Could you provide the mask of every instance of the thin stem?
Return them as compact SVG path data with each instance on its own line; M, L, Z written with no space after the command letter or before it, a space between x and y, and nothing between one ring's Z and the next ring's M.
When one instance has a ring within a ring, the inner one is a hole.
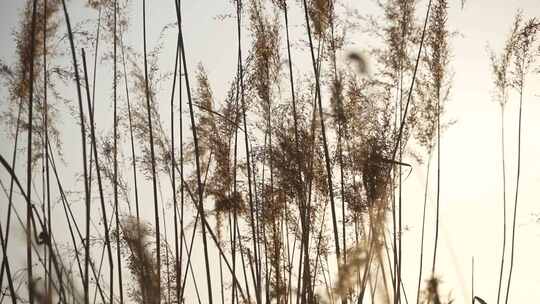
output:
M505 140L504 117L504 105L501 105L501 144L502 166L502 172L503 188L502 192L503 196L503 238L501 260L498 288L497 299L497 304L499 304L501 295L502 284L502 280L504 269L505 256L506 250L507 220L507 216L506 209L507 211L506 194L506 173L505 150Z
M113 279L114 273L114 267L109 232L109 226L108 219L106 211L101 174L101 170L99 162L96 139L95 132L94 114L92 109L88 83L86 63L86 58L84 50L82 50L83 66L85 73L86 86L87 100L87 104L89 109L91 140L95 163L96 171L98 182L98 187L100 199L102 215L102 220L104 227L105 242L107 249L108 260L110 269L109 268L110 299L111 304L114 298L114 283Z
M315 77L316 94L316 98L318 102L318 110L325 158L325 162L327 177L328 189L328 193L330 200L335 248L336 252L337 264L339 266L341 262L341 256L337 224L336 215L335 204L332 181L332 172L330 162L330 157L326 132L323 114L321 92L318 69L316 63L315 55L313 46L313 42L309 18L307 1L303 0L304 7L304 11L309 42L313 69Z
M421 237L420 248L420 262L417 289L417 294L416 303L419 304L420 294L420 290L422 274L423 266L424 243L425 230L425 226L427 199L428 190L429 182L429 176L431 164L431 157L432 153L430 148L428 159L425 184L424 199L422 219Z
M159 209L158 205L157 182L156 161L155 156L152 117L151 101L150 94L148 74L146 31L146 0L143 0L143 34L144 64L145 92L147 111L150 145L150 151L152 175L153 196L155 220L156 256L156 265L157 267L156 272L158 283L158 288L157 297L161 298L161 271L160 236Z
M122 273L122 266L120 246L120 229L118 193L118 129L117 106L117 13L117 6L118 8L117 0L114 0L114 20L113 37L114 35L113 44L113 62L113 103L113 137L114 152L113 177L115 218L116 230L117 230L116 237L117 246L116 246L119 292L120 304L124 304Z
M248 135L246 110L244 84L244 76L242 60L241 24L241 10L242 4L241 0L238 0L236 12L237 16L238 46L239 70L239 75L241 95L241 102L244 132L244 139L247 171L249 204L250 210L250 222L255 260L258 260L257 232L255 226L255 219L254 200L252 186L251 166L250 151ZM260 273L256 262L255 273L256 271L256 280L254 280L256 299L256 303L261 304L260 283Z
M34 63L36 28L37 0L33 0L31 34L29 72L29 83L28 122L28 132L27 155L27 192L28 198L26 206L26 222L27 232L26 236L27 262L27 269L29 301L30 304L34 304L34 296L32 255L31 246L32 242L31 237L31 225L30 225L32 217L31 189L32 173L32 146L33 124L33 118L34 78Z
M44 109L43 113L44 119L44 128L45 136L43 149L45 153L45 184L46 198L45 196L46 204L46 224L47 226L46 233L49 238L52 233L51 208L50 185L49 151L48 149L49 141L49 130L48 122L49 118L48 99L48 93L47 56L47 30L48 20L46 17L48 12L47 7L48 1L44 0L44 11L43 41L43 80L44 82L43 87ZM46 285L47 294L51 294L52 286L52 277L50 274L52 267L52 260L53 252L50 246L48 247L49 253L48 263L46 266L46 271L49 275ZM88 277L86 276L85 280L88 281Z
M188 103L191 122L195 156L198 191L198 199L197 204L201 219L204 256L206 269L207 284L207 288L209 300L209 304L213 304L210 270L210 264L208 254L208 247L206 233L206 216L203 204L203 188L201 180L200 160L198 140L194 113L188 74L186 60L184 44L181 21L181 5L177 1L177 13L180 42L182 50L182 60L186 84L186 90L188 98Z
M441 159L440 138L440 99L438 95L436 100L437 104L437 146L437 183L436 206L436 223L435 232L434 249L432 270L432 274L435 275L436 258L438 241L439 229L440 202L440 187L441 173L440 175L441 169L441 162L440 157Z
M524 79L524 73L522 70L519 76L520 78L519 95L520 95L518 123L518 134L517 157L517 165L516 184L514 206L513 218L512 227L511 250L510 257L510 265L505 301L506 304L508 303L509 296L513 269L514 264L515 244L516 221L520 180L521 164L521 149L522 127L522 109L523 101ZM522 66L524 65L525 57L524 55L523 61Z
M179 39L177 39L177 47L176 52L172 87L170 109L171 131L171 163L172 185L172 189L174 212L174 232L175 260L176 282L175 293L176 291L176 301L180 302L180 290L179 286L181 285L181 265L179 262L179 246L178 223L178 204L176 192L176 173L174 169L175 165L175 136L174 132L175 126L174 121L174 97L176 85L176 81L178 74L178 69L180 46ZM180 112L180 116L182 115Z

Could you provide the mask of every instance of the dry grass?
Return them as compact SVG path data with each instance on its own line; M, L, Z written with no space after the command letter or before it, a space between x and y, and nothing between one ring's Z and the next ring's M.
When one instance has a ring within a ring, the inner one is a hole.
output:
M0 75L8 100L0 115L4 127L16 139L12 164L0 158L11 177L9 190L1 182L9 202L8 223L1 229L3 257L0 284L12 302L49 303L211 303L215 302L246 303L406 303L416 296L416 303L453 303L443 282L444 273L436 272L440 204L446 201L440 195L441 173L442 132L452 124L444 118L452 87L452 33L448 25L449 1L377 0L380 19L359 17L341 1L313 0L232 1L237 40L224 47L239 48L235 72L223 97L216 94L203 62L190 74L190 45L184 45L181 1L170 2L177 10L177 23L164 27L154 47L147 49L147 28L155 21L145 18L155 3L134 6L128 1L88 1L85 9L92 13L91 20L71 26L66 2L38 0L34 15L32 1L27 0L14 35L13 65L0 64ZM496 101L501 105L501 114L515 89L520 96L518 159L521 154L521 108L527 77L533 72L539 52L537 39L540 23L518 13L501 53L490 52ZM408 170L437 154L437 199L432 203L425 198L419 257L402 256L403 215L407 193L401 189ZM25 199L29 208L27 249L33 268L26 277L15 275L13 258L8 260L6 251L17 250L7 238L14 234L11 212L18 212L17 200ZM498 302L509 299L514 255L520 171L516 180L511 246L507 249L506 172L503 167L504 235L499 279ZM58 164L78 171L74 181L53 160L76 143L64 140L63 119L74 118L78 121L83 149L80 155L71 155L84 165ZM433 217L436 224L431 274L423 273L424 253L432 250L424 247L425 217ZM355 29L365 29L377 43L363 52L345 52ZM28 152L28 190L23 190L16 176L20 151ZM403 285L404 264L419 261L418 283ZM163 51L170 31L176 39L176 58L165 58ZM142 34L143 51L124 41L130 32ZM143 29L131 28L132 9L143 11ZM110 103L114 110L115 123L93 114L106 112ZM66 85L72 87L75 80L79 104L64 93ZM100 88L94 77L111 77L112 88ZM18 143L18 136L29 135L30 146ZM94 55L94 69L86 64L86 53ZM434 204L437 213L426 214L426 204ZM170 108L161 101L170 92ZM55 211L54 202L61 204L63 213ZM110 89L114 90L110 98L101 96ZM507 253L510 257L508 273L505 267ZM61 65L62 60L69 60L69 68Z

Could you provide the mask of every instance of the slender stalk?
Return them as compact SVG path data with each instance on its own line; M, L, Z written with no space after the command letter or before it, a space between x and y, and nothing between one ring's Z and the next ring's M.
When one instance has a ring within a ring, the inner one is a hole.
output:
M291 95L292 107L293 113L293 118L295 137L295 145L298 151L299 139L298 122L297 115L296 94L295 96L294 78L292 64L291 46L290 42L289 31L288 8L287 2L284 0L284 14L286 34L287 52L288 60L289 76Z
M292 112L294 127L295 149L296 154L299 155L299 139L298 120L296 98L294 82L294 78L292 64L291 46L290 41L289 27L288 6L287 1L283 1L284 5L283 7L286 33L287 53L288 59L289 77L292 105ZM304 204L306 203L303 191L301 189L297 196L301 223L303 228L303 236L306 226L306 221ZM289 272L289 280L288 293L291 294L292 283L291 276L292 268ZM302 180L301 164L299 162L297 169L298 179ZM299 269L299 275L301 272L301 267L302 263L300 260ZM292 260L289 259L289 269L292 265ZM298 286L300 284L300 274L299 276ZM287 244L289 243L289 239L287 236ZM305 251L300 250L301 255ZM290 301L292 301L292 297L289 295ZM293 246L293 255L294 253L294 244ZM300 291L300 286L298 288Z
M29 298L29 303L34 304L34 296L32 255L31 246L32 242L31 235L31 226L32 212L31 193L32 171L32 146L33 124L33 118L34 78L34 60L35 48L37 4L37 0L33 0L31 35L29 71L29 83L28 124L27 160L27 194L28 198L26 206L26 224L27 230L26 239L28 288Z
M210 270L210 264L208 254L208 247L206 233L206 217L203 202L203 188L201 180L199 149L197 133L190 87L186 61L186 60L181 21L181 5L177 1L177 12L180 43L182 50L181 54L185 77L186 87L190 117L191 122L195 156L198 191L198 201L197 205L201 218L201 224L203 243L204 256L206 269L208 298L208 303L213 304Z
M176 294L176 301L180 302L180 290L179 286L181 285L181 265L179 262L179 246L178 223L178 204L176 192L176 179L175 164L176 166L175 157L175 143L174 104L174 97L176 85L176 81L178 73L178 69L180 46L179 39L177 39L177 47L176 51L174 71L172 88L171 97L170 110L171 132L171 163L172 185L172 189L174 212L174 235L175 257L176 286L175 290ZM180 116L182 115L180 112Z
M330 200L335 247L336 252L337 264L339 266L341 262L341 256L336 216L335 204L332 181L332 172L330 162L330 157L324 120L323 114L321 92L319 77L319 69L317 68L310 25L307 2L306 0L303 0L304 7L304 11L309 42L313 69L315 77L316 95L316 99L318 102L318 111L320 123L325 160L328 188L328 193Z
M346 219L345 193L344 185L345 183L344 179L343 152L342 145L344 131L346 122L344 120L342 116L343 106L343 101L341 97L341 92L337 91L336 94L338 112L334 113L337 117L337 148L340 178L340 186L341 204L342 228L343 260L344 264L347 262L346 255ZM335 38L334 7L334 1L329 1L330 9L329 14L331 37L330 47L332 51L333 75L335 84L339 84L337 64L337 54L336 56L337 47L335 42ZM338 87L336 90L340 90Z
M107 250L108 259L109 265L109 274L110 296L109 300L112 304L114 297L114 268L111 245L110 243L109 226L108 219L106 211L101 174L101 170L99 162L96 139L95 133L94 112L92 108L91 103L90 95L88 87L88 77L85 77L86 83L87 103L89 110L91 138L92 148L94 156L96 171L98 182L98 187L100 199L102 215L102 219L104 227L105 243ZM86 61L86 56L84 50L82 50L83 68L85 72L85 76L87 76Z
M128 113L128 120L129 126L130 140L132 163L133 176L134 190L136 210L136 215L137 223L140 223L139 200L138 188L137 173L137 166L135 148L135 144L133 132L133 123L131 105L130 101L128 83L126 66L125 55L125 48L122 42L121 44L122 60L123 67L124 81L126 94L126 98Z
M183 184L184 176L184 160L183 137L183 126L182 103L182 62L179 57L179 71L178 86L179 94L178 92L179 102L179 135L180 157L180 203L181 207L180 214L180 227L181 231L180 238L179 266L180 264L178 275L181 279L182 275L182 271L183 249L182 242L185 242L184 225L184 182ZM180 292L180 298L178 299L179 303L183 303L184 284L183 283ZM180 45L179 52L184 52Z
M117 260L119 296L120 304L124 304L122 273L122 265L120 247L120 229L118 193L118 128L117 105L117 13L117 6L118 8L117 0L115 0L113 14L114 12L113 41L113 107L113 148L114 152L113 159L113 178L115 218L116 230L116 240L117 244L116 249Z
M516 224L518 201L521 167L521 151L522 129L522 110L523 102L524 80L524 74L523 69L520 73L519 90L520 100L519 104L518 125L518 133L517 156L517 166L515 195L512 228L511 248L510 257L510 266L508 276L507 288L506 292L505 303L508 303L509 296L512 276L514 263L515 245L515 240ZM521 67L525 66L525 56L523 56L522 63Z
M507 229L507 216L506 209L507 211L506 194L506 173L505 150L505 139L504 116L504 106L505 105L501 104L501 145L502 167L502 172L503 188L502 192L503 196L503 238L501 260L498 288L497 299L497 304L499 304L501 295L502 281L504 269L505 255L506 251Z
M393 255L392 274L393 299L393 304L398 304L397 291L398 286L397 277L398 261L399 263L398 257L397 246L398 248L397 241L397 216L396 195L395 191L392 191L392 232L393 230L392 237L392 251ZM395 174L391 180L391 189L395 189ZM396 114L396 126L397 124L397 116ZM399 150L401 152L401 144Z
M219 269L220 283L220 287L221 303L225 303L224 296L224 287L223 272L222 259L220 255L219 260Z
M94 54L93 78L92 85L92 108L88 111L94 111L95 99L96 80L97 70L97 64L99 41L100 36L101 18L101 6L98 12L98 19L96 33L96 40ZM90 150L90 158L88 164L88 191L91 201L92 189L92 173L93 165L92 167L93 160L92 147L91 142L89 146ZM85 304L89 304L89 288L85 288L84 293L85 293L84 298ZM85 281L89 282L88 273L87 259L85 255ZM98 289L94 289L94 303L96 298ZM88 240L90 236L89 228L85 234ZM85 253L90 250L85 248ZM91 262L90 257L88 257L88 262ZM90 209L85 212L89 213ZM99 282L96 282L98 285L99 287Z
M435 230L434 251L433 258L432 273L435 274L436 259L438 240L439 225L440 205L440 182L441 178L440 171L441 171L440 164L441 163L440 158L441 153L440 144L440 101L439 92L437 92L437 100L436 98L437 106L437 164L437 183L436 206L436 225Z
M424 199L422 219L421 237L420 250L420 262L418 279L417 290L417 294L416 303L419 304L420 296L420 291L422 274L423 266L424 242L425 228L425 220L427 201L427 197L429 181L429 175L431 164L431 151L429 152L428 161L426 175L425 189L424 194Z
M158 283L158 289L157 296L161 298L161 267L160 234L159 212L157 188L157 178L153 131L152 122L152 114L150 97L148 73L146 33L146 0L143 0L143 32L144 66L145 88L145 95L146 99L149 133L152 176L153 196L155 220L156 258L156 264L157 268L156 271Z
M308 171L307 176L309 176L307 183L307 198L300 211L302 223L301 222L302 227L301 246L299 263L299 282L298 290L301 286L301 299L302 303L310 303L313 293L311 286L312 279L311 274L311 270L309 250L310 246L310 235L312 226L310 222L311 208L311 204L313 192L313 173L315 159L311 158L308 165ZM316 121L318 105L315 93L313 97L313 107L310 130L311 142L309 155L314 155L317 143L315 134L316 130ZM322 43L319 41L317 53L317 66L319 66L322 52L320 51ZM297 302L299 302L300 290L297 294ZM317 77L320 77L320 69L318 73ZM302 286L299 285L301 281Z
M304 303L307 301L309 304L309 298L312 294L311 281L311 276L309 252L310 231L311 227L309 219L311 212L311 206L313 179L314 158L310 158L308 166L308 171L307 176L309 177L307 181L307 198L304 203L303 199L300 205L301 207L299 211L300 215L302 228L299 264L299 275L297 297L297 303L300 302ZM316 121L318 105L315 93L313 97L313 108L310 129L311 143L309 155L315 155L316 138L315 134L316 130ZM320 65L321 56L322 52L320 52L322 43L319 41L317 53L317 62L316 66ZM320 77L320 69L318 73L317 77ZM306 299L306 293L308 293L308 299Z
M234 123L235 127L234 138L234 146L233 169L234 173L233 186L233 192L236 196L237 190L237 172L238 150L238 127L239 113L238 108L240 91L239 78L239 71L241 62L241 58L237 58L237 75L236 79L235 106L235 119ZM236 275L236 252L237 236L238 236L236 228L238 224L238 212L237 208L233 208L233 222L231 225L230 212L229 215L229 225L233 232L232 231L231 255L233 266L232 272ZM233 280L232 286L231 297L231 304L234 304L236 299L236 281ZM249 291L248 296L249 298Z
M85 182L85 196L87 208L87 212L88 213L90 201L89 184L87 176L86 145L86 138L84 125L84 117L82 101L82 96L80 86L80 79L77 62L73 34L65 0L62 0L62 4L65 17L73 62L79 107L80 116L81 134L83 146L83 163ZM110 282L111 286L113 286L112 264L112 255L110 250L110 246L108 234L108 230L106 221L105 210L103 199L103 195L101 195L102 201L102 208L104 216L105 234L106 242L108 245L109 261L111 269ZM95 147L95 136L93 136L94 150L96 161L96 168L97 166L97 150ZM113 296L113 288L111 288L110 302L112 302ZM93 115L90 105L89 108L90 115L93 120ZM90 217L87 213L87 231ZM91 128L93 134L93 121ZM85 242L89 242L89 238L87 238ZM99 178L99 169L97 169L98 173Z
M255 260L258 260L257 239L257 235L255 225L254 200L252 186L251 166L250 151L248 135L247 122L244 85L243 77L244 78L242 59L241 24L241 16L242 0L236 0L237 6L236 12L237 16L238 46L239 70L239 75L241 95L241 102L244 132L244 139L247 171L249 204L250 210L250 222ZM261 303L260 284L260 273L256 263L256 280L254 280L255 287L256 301L259 304Z
M97 64L99 53L98 51L99 49L100 31L101 25L101 5L98 11L98 16L96 34L96 40L94 52L93 78L92 87L92 112L95 108L95 100L96 94L95 95L96 86L97 68ZM89 171L88 175L89 183L89 190L90 196L92 193L92 173L93 165L92 167L93 159L93 155L90 151L90 158L88 167L89 167L88 171ZM92 149L91 142L90 144L90 149Z
M475 300L474 282L474 257L472 257L471 270L471 298L472 304L474 304Z
M49 239L52 233L51 208L50 183L49 151L48 147L49 143L49 128L48 124L49 116L48 93L47 56L47 22L48 18L44 18L43 37L43 77L44 85L43 83L44 105L44 126L45 138L44 143L45 163L46 199L46 215L47 235ZM52 277L49 273L49 278L46 287L47 293L51 295L52 287ZM52 258L49 258L46 269L51 273L52 265ZM48 14L47 7L48 1L44 0L44 16ZM52 249L49 245L49 256L52 257L53 253ZM88 281L88 277L85 273L85 280Z

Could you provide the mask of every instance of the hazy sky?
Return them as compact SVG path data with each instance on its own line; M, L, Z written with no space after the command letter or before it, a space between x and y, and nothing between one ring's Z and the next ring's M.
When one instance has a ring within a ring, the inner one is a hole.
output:
M463 11L458 0L452 0L449 16L450 28L459 32L452 42L452 55L451 65L455 75L446 118L457 122L446 131L442 139L441 206L441 229L438 266L445 292L450 290L458 303L469 302L471 281L471 258L475 257L475 293L491 303L496 301L501 242L502 200L500 156L500 107L492 98L493 87L487 48L488 44L496 50L501 49L517 10L523 9L526 17L540 16L539 0L468 0ZM511 303L535 303L540 301L540 264L537 259L540 254L540 163L538 159L540 152L540 74L533 74L527 79L523 111L522 166L517 225L515 266L511 294ZM230 1L206 0L186 1L184 1L184 26L188 60L192 72L198 62L202 62L207 71L217 99L222 99L236 68L236 30L234 20L215 18L220 14L234 13ZM404 221L408 228L403 237L404 282L409 300L415 298L422 205L426 167L415 165L412 174L404 183ZM507 203L513 205L516 172L517 116L518 96L513 94L506 110ZM23 1L2 0L0 6L0 59L12 62L14 47L11 34ZM153 3L148 12L150 46L154 45L162 26L175 21L173 1L149 1ZM80 136L72 121L65 121L65 160L79 169L80 160L71 156L80 153ZM431 187L429 195L428 220L425 266L430 264L434 225L431 219L434 213L435 188ZM70 1L73 23L93 16L83 15L89 12L80 8L79 1ZM164 46L164 58L172 63L175 40L174 31L170 31ZM351 0L349 5L363 13L375 12L370 0ZM99 80L103 98L110 96L111 81L109 73L101 72ZM139 10L142 1L135 1L132 5L133 32L141 28ZM12 141L2 132L0 154L10 159ZM303 20L294 9L291 18L294 31L302 35ZM138 32L129 34L126 41L137 48L141 46L141 36ZM305 54L295 61L295 70L310 72L303 64L309 62ZM365 44L359 35L350 37L355 48L362 48ZM3 226L7 200L2 194L0 208ZM0 87L0 108L4 109L6 90ZM107 103L97 112L111 116ZM419 16L425 13L425 1L419 1ZM165 86L165 97L170 91L170 84ZM14 262L16 266L23 266L23 260ZM3 171L0 175L6 182L6 176ZM151 193L144 193L144 197L151 197ZM304 37L293 36L294 41ZM14 242L23 243L22 238ZM430 181L433 186L434 174Z

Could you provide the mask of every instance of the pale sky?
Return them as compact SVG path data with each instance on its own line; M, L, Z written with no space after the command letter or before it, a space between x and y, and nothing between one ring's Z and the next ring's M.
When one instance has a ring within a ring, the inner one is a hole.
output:
M442 136L441 209L438 273L442 279L444 292L451 292L457 303L470 303L471 281L471 259L475 257L475 293L490 303L496 303L502 228L502 180L500 162L500 107L492 98L493 85L487 48L488 43L495 50L501 49L517 10L522 8L526 17L540 16L539 0L468 0L463 11L458 0L451 0L449 15L449 28L459 32L451 44L452 54L451 66L455 74L451 96L448 104L446 118L457 121ZM510 303L540 303L540 264L537 259L540 254L540 163L537 158L540 153L540 74L530 74L527 80L523 105L522 166L517 222L515 262ZM189 1L184 1L183 23L187 49L187 59L193 72L197 63L202 62L206 69L217 100L222 100L236 67L236 25L233 19L220 20L217 15L235 13L230 1L207 0ZM415 165L412 174L404 183L404 223L409 228L403 237L403 277L409 303L414 302L418 272L418 256L424 186L426 167ZM515 190L518 99L513 93L506 110L507 202L513 206ZM0 60L12 62L14 46L11 37L23 1L5 0L0 3ZM173 1L148 1L152 3L148 11L149 29L149 47L153 46L161 28L166 24L175 22ZM70 117L64 123L64 149L66 164L75 164L73 170L79 170L80 136L77 128ZM429 194L426 242L425 269L430 269L434 222L435 187L431 186ZM140 0L132 4L132 32L127 38L128 43L142 51ZM162 65L173 65L175 32L170 30L165 42ZM295 6L292 13L293 40L302 39L304 20ZM85 15L90 11L81 9L78 1L69 1L73 23L95 16ZM14 247L24 245L24 237L14 238L10 251L15 268L24 267L25 261L16 257L19 252ZM103 98L110 97L111 77L108 73L97 71ZM375 12L370 0L349 0L349 5L363 13ZM311 72L306 52L295 57L296 72ZM11 159L12 140L1 133L0 153L7 159ZM108 105L97 110L100 118L112 121L111 112ZM4 226L7 200L2 193L0 209ZM358 34L349 38L357 49L365 45ZM0 109L4 109L6 90L0 87ZM424 16L425 1L420 1L417 14ZM65 184L69 185L74 175L65 174ZM170 94L170 85L165 84L163 96ZM74 101L76 97L72 88L66 91ZM153 216L152 207L148 203L149 219ZM0 176L4 182L8 180L3 170ZM429 182L433 186L436 179L434 173ZM150 202L151 192L142 194ZM205 286L201 271L200 286ZM149 189L150 182L146 181L145 189ZM202 266L202 259L194 263ZM217 283L214 288L217 297ZM16 207L22 212L24 207Z

